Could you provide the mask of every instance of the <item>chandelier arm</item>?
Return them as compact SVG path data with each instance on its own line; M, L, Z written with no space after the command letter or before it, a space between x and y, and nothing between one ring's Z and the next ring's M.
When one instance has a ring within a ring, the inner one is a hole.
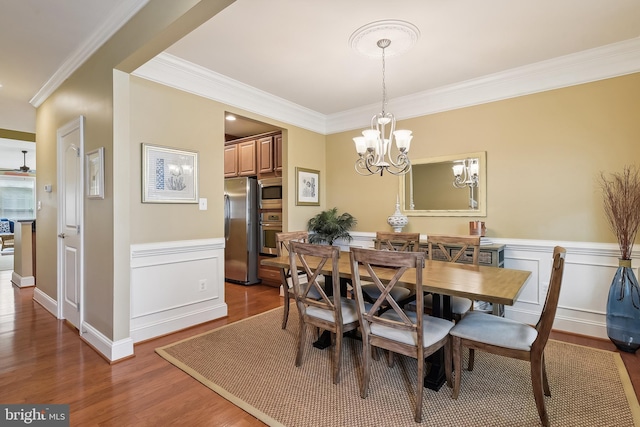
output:
M380 173L382 168L374 163L372 163L373 155L369 153L360 157L355 164L355 168L356 172L363 176L367 176ZM363 172L366 170L368 172Z
M407 173L411 168L411 166L412 165L408 164L404 168L397 171L395 171L389 168L387 168L387 171L391 174L397 176L403 175Z
M397 155L395 163L393 160L390 154L389 157L389 163L393 166L399 169L404 169L408 163L410 166L410 161L406 153L401 152Z

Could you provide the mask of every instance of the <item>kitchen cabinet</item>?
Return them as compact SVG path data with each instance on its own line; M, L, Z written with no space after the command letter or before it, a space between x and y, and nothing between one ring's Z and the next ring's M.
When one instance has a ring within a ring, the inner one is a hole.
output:
M238 176L238 148L237 144L233 144L224 146L224 176L225 178Z
M280 132L279 134L258 139L259 165L259 173L262 175L276 174L282 171L282 135Z
M238 176L252 176L257 174L256 147L256 143L255 139L250 141L245 141L237 144L238 146Z
M281 132L273 132L266 134L256 135L249 137L227 142L224 148L224 178L243 176L253 176L266 177L281 176L282 166L282 136Z
M261 138L257 141L259 157L259 172L262 174L266 173L270 173L274 171L274 148L273 137L264 137L266 138Z
M282 284L280 272L280 269L275 267L265 266L261 265L261 261L269 256L260 255L259 258L258 277L262 280L262 284L273 287L278 287Z
M281 133L273 137L274 143L274 172L282 172L282 135Z

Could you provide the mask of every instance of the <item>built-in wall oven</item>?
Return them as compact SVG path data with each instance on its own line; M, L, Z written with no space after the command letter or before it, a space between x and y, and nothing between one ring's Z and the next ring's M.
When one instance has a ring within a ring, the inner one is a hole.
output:
M282 212L262 212L260 218L260 254L267 255L277 255L276 234L282 232Z
M282 178L266 178L258 181L259 191L259 205L260 209L282 209L282 201L283 195L282 182Z

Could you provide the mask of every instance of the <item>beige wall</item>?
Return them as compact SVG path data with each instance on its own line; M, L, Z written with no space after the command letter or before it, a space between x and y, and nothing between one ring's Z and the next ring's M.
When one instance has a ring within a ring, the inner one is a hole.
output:
M625 76L402 121L397 125L414 131L410 157L421 158L479 151L487 151L487 210L486 223L488 236L511 238L574 241L615 242L602 213L602 204L597 182L600 171L620 171L626 164L637 164L640 160L640 74ZM327 167L329 171L327 204L349 212L358 219L357 231L389 230L386 218L393 213L399 178L390 175L362 177L354 173L353 166L356 156L351 137L359 135L358 130L327 136ZM409 217L409 225L402 231L417 231L423 233L467 233L469 217Z
M283 180L285 187L286 210L285 227L290 230L305 229L307 220L322 210L326 190L320 193L321 203L320 207L295 206L295 167L320 170L321 188L325 188L325 136L191 94L174 89L143 79L131 77L131 108L130 117L131 129L129 153L131 161L130 168L130 220L132 225L130 235L132 244L165 241L220 237L224 236L223 223L223 197L224 183L223 170L224 116L226 111L264 122L283 129ZM196 204L161 204L141 203L141 142L199 151L199 197L208 198L208 211L200 211Z
M36 127L37 170L38 180L37 199L42 202L42 210L37 212L37 288L57 300L57 207L58 203L56 133L59 128L81 115L85 116L85 152L105 146L105 170L109 172L112 164L112 91L111 72L103 58L93 58L71 77L38 108ZM112 293L113 265L112 261L113 245L111 228L113 195L111 187L111 174L107 172L105 176L105 200L85 200L84 238L86 243L84 252L85 268L85 320L109 336L111 332L113 302ZM42 188L46 184L53 184L53 192L45 193Z
M287 201L286 224L285 231L307 230L307 221L318 213L327 208L326 203L328 193L327 184L325 136L309 131L289 126L288 138L283 161L287 176L287 191L285 195ZM320 206L295 206L295 200L296 178L295 171L297 167L320 171L320 180L319 191Z
M151 242L223 237L223 172L224 110L221 104L142 79L132 77L131 82L130 147L131 169L130 220L133 225L130 230L131 244ZM142 142L150 144L195 151L199 153L199 197L208 199L208 209L200 212L198 204L175 204L141 203L142 194L141 147Z
M129 206L129 191L113 192L114 188L122 189L121 181L114 174L124 174L130 163L128 152L122 150L123 139L128 133L123 111L128 112L128 78L114 74L114 68L130 72L166 48L231 3L234 0L185 0L178 2L150 2L72 75L38 108L36 116L36 137L38 184L37 199L42 202L42 210L37 213L37 288L56 300L57 288L56 258L57 246L57 207L56 130L80 115L86 116L85 139L85 152L100 147L105 147L105 200L85 200L85 291L83 303L86 321L106 337L115 341L129 337L128 254L128 239L120 237L129 230L117 229L114 234L114 224L119 224L113 212L122 213L122 206ZM54 191L46 194L42 189L44 184L52 184ZM116 151L125 158L113 158ZM114 145L114 135L119 137ZM132 223L131 228L138 226Z

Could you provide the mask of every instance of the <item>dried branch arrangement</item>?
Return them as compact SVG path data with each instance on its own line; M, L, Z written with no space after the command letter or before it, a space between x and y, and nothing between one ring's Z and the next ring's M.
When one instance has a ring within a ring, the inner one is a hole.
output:
M640 171L635 167L625 166L623 173L612 173L610 179L602 172L599 181L603 194L604 210L611 229L618 241L621 254L621 259L626 260L631 259L631 253L640 223Z

